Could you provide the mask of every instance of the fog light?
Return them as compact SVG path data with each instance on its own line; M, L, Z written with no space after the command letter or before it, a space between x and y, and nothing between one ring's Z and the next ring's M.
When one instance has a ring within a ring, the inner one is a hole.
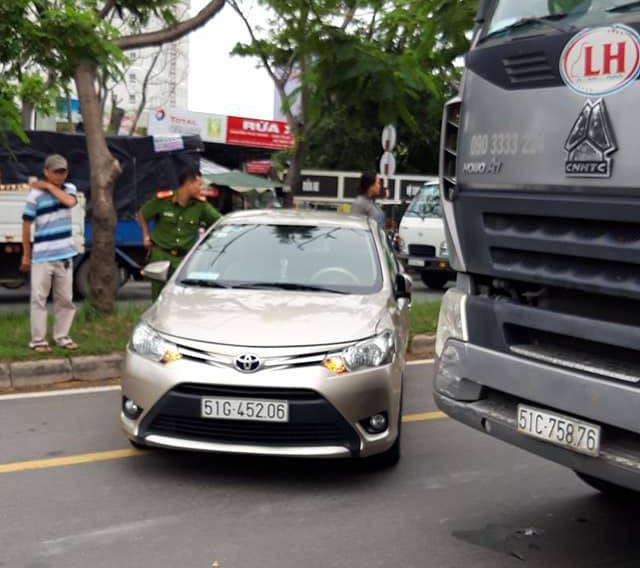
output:
M369 425L372 430L376 432L380 432L384 431L387 427L387 417L383 414L375 414L369 418Z
M123 396L123 411L128 418L135 419L140 416L143 410L142 408L138 406L135 402Z

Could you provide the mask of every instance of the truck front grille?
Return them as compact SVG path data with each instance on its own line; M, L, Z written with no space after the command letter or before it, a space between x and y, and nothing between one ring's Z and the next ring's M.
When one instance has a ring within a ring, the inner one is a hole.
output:
M555 74L549 62L547 55L543 51L514 55L503 58L504 69L510 83L515 86L524 87L528 84L532 84L536 86L542 81L550 81L554 80Z
M620 297L640 299L640 199L628 197L600 197L588 195L562 195L555 193L469 191L462 189L455 202L456 222L462 236L462 249L467 262L468 272L518 281L549 285Z
M410 244L408 247L409 255L414 256L418 256L425 257L434 258L436 254L435 246L425 245L420 245Z

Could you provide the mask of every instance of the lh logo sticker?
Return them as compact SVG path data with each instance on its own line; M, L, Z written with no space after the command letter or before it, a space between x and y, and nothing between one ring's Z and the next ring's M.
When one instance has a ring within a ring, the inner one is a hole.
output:
M586 29L574 36L564 49L560 58L560 73L565 84L577 94L589 96L604 96L619 91L635 80L640 72L640 35L633 29L620 23L609 26Z

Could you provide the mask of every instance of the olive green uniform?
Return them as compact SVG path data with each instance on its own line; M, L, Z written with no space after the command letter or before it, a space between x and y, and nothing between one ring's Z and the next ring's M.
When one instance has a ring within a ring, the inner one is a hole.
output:
M147 222L153 220L155 224L150 234L152 246L149 256L149 262L168 260L170 264L169 276L173 273L196 240L199 227L203 226L208 227L220 218L220 213L203 198L191 199L184 208L177 201L175 192L169 191L158 192L155 198L151 199L142 206L140 213ZM152 281L152 300L156 299L164 284L156 281Z

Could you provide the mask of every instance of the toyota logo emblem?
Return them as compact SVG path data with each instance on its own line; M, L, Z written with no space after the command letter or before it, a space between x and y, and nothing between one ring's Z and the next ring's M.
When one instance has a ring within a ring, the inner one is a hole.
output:
M234 362L236 369L242 372L247 373L253 372L257 371L261 364L260 359L256 356L252 354L241 354L235 358Z

